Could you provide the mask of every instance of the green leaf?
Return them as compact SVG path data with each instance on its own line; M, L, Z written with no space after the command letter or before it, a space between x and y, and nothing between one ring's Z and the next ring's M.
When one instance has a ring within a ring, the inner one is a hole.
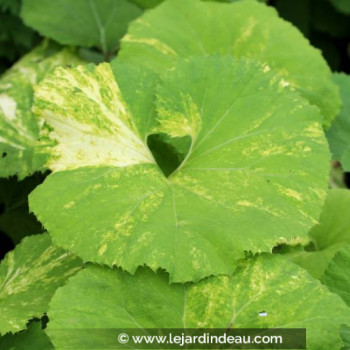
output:
M43 169L43 164L46 156L44 150L45 148L37 144L40 130L40 123L34 116L31 111L33 95L33 86L37 83L49 72L54 68L61 65L76 64L82 62L70 49L62 49L56 46L44 43L25 56L0 78L0 177L5 177L16 175L21 179L35 172Z
M328 286L331 291L341 296L344 301L350 306L350 244L344 248L338 251L331 261L327 269L321 279L322 283Z
M317 225L311 230L310 235L314 242L317 249L322 250L334 245L342 245L350 242L350 218L347 214L350 206L350 190L336 189L334 190L330 190L321 215L319 224Z
M41 326L41 322L33 322L29 324L29 325L27 330L19 332L15 334L7 334L0 338L0 348L5 350L53 350L53 347L48 337L43 330Z
M34 174L33 176L25 178L23 181L19 181L14 177L7 179L0 179L0 205L3 205L4 209L0 214L0 231L5 232L12 240L17 245L24 236L40 233L42 230L41 224L36 220L35 216L29 213L27 197L31 191L44 180L44 176L40 174Z
M306 251L303 247L297 247L287 251L294 262L306 269L316 278L319 279L327 268L331 260L338 251L350 243L350 218L349 214L350 202L350 191L342 189L335 189L330 191L320 218L320 223L313 228L310 233L310 237L314 245Z
M345 151L341 159L341 163L343 168L346 172L350 172L350 145Z
M344 324L344 325L341 326L341 337L344 343L344 348L343 346L342 350L348 350L350 347L350 326L348 326Z
M0 311L1 315L0 324L0 333L15 332L26 329L26 325L27 321L34 317L41 318L44 312L46 312L48 304L57 288L63 285L67 278L76 273L81 267L81 261L76 257L52 245L48 234L43 234L24 238L22 242L11 252L6 255L0 266Z
M79 56L87 62L92 63L99 64L105 61L103 54L95 49L87 48L81 47L83 48L79 48Z
M138 7L126 0L57 0L53 1L41 0L23 0L21 16L25 23L38 31L43 35L53 39L64 45L70 45L91 47L95 46L101 49L105 54L114 53L118 46L119 40L125 33L129 22L139 16L143 12Z
M51 301L48 314L51 320L48 325L47 332L56 348L63 349L68 343L67 337L55 336L55 331L67 329L112 328L286 328L307 328L307 350L326 350L339 348L342 344L339 334L339 325L350 321L349 310L341 299L311 277L307 272L282 257L265 254L242 262L233 276L222 276L209 278L196 284L169 284L167 274L160 273L155 274L146 268L139 269L134 277L118 269L113 270L96 266L88 266L69 281L65 287L59 289ZM81 348L90 341L88 333L81 341ZM267 317L259 317L260 311L266 311Z
M347 0L330 0L331 2L337 10L346 14L350 14L350 2Z
M135 4L144 9L148 9L153 8L157 6L165 0L128 0L131 2ZM204 1L209 1L224 2L228 3L238 1L243 1L241 0L201 0ZM257 0L257 1L266 3L267 0Z
M117 58L127 62L146 66L158 72L162 72L169 67L173 67L179 58L213 53L226 55L231 54L237 58L244 57L253 58L265 63L277 72L289 83L313 104L320 108L325 119L323 124L327 129L339 111L341 103L336 86L331 80L331 72L320 52L310 46L298 30L278 17L274 9L253 1L239 1L232 4L183 0L175 1L168 0L152 11L147 12L139 19L133 22L129 27L127 35L122 39L121 50Z
M159 79L158 75L144 67L136 66L114 60L111 64L111 67L120 89L124 100L137 125L138 130L142 139L146 140L150 130L154 129L156 121L155 101L155 89Z
M135 4L141 8L144 9L148 9L153 8L159 5L164 0L129 0L130 2Z
M147 264L155 270L162 266L168 271L172 281L196 280L212 274L233 272L233 261L244 256L244 250L268 251L281 239L306 234L319 216L326 195L329 167L329 151L321 125L319 112L263 66L250 61L237 61L229 57L206 57L183 61L173 70L164 75L158 89L157 105L159 116L156 125L151 112L142 114L143 106L150 106L148 99L152 100L153 92L142 99L137 91L148 91L137 87L133 104L130 108L117 79L117 84L108 64L67 69L59 68L36 88L35 112L53 128L51 135L56 143L49 160L49 166L54 172L30 196L30 207L52 236L54 243L81 256L84 260L119 266L133 273L139 265ZM192 147L180 167L167 178L163 175L146 145L146 139L151 129L156 133L165 133L173 137L191 136Z
M144 67L131 65L123 63L118 60L114 60L111 64L111 67L120 87L125 101L132 115L137 117L140 121L143 120L144 125L140 125L141 129L148 130L154 130L156 114L154 101L155 97L154 91L159 77L151 71ZM159 166L167 177L182 162L189 148L190 142L190 138L170 138L167 134L150 135L147 139L147 144ZM142 137L147 137L143 132Z
M343 107L341 112L334 122L329 130L328 129L327 136L330 144L330 148L333 155L334 159L340 161L345 171L350 171L350 102L350 76L343 73L334 73L334 79L335 83L339 86L343 103Z

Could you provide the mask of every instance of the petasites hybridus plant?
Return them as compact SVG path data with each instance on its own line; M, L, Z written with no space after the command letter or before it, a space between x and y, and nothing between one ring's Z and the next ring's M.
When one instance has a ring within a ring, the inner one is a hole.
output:
M28 25L62 44L72 44L79 48L67 48L45 43L24 58L0 78L0 150L2 154L0 176L16 175L22 179L36 171L49 171L45 180L29 196L30 209L48 232L25 238L0 264L0 348L61 350L74 344L84 350L92 340L93 332L77 338L64 336L65 331L80 329L193 327L232 328L307 328L307 350L337 350L348 344L350 319L349 304L349 190L328 190L330 153L325 130L335 159L346 163L348 105L341 106L338 84L344 100L348 89L348 76L332 75L320 52L313 48L294 27L279 18L274 10L253 0L242 0L231 3L193 0L90 0L67 1L23 0L21 16ZM117 57L109 63L86 64L87 57L110 59L118 49ZM81 15L76 23L72 19L78 11ZM263 309L267 317L258 316ZM48 322L45 332L40 326Z
M146 264L155 270L162 266L170 273L170 280L180 282L197 280L211 274L232 273L235 267L234 261L244 256L244 251L268 251L281 240L304 234L316 223L326 194L329 153L318 110L290 89L264 65L245 60L237 60L230 57L197 58L179 62L175 68L162 76L156 92L156 113L146 113L150 104L144 95L135 94L131 109L128 104L131 96L123 96L139 88L122 88L133 81L128 79L130 67L116 63L112 65L115 75L108 64L67 69L58 69L37 86L35 94L35 113L52 127L51 138L57 143L52 149L48 165L54 172L30 195L30 207L52 236L54 243L75 253L87 261L120 266L133 273L139 265ZM146 144L147 136L153 133L164 133L174 137L190 136L193 142L183 163L167 178L161 172ZM154 94L150 90L147 97L152 98ZM55 198L50 205L46 205L51 198Z

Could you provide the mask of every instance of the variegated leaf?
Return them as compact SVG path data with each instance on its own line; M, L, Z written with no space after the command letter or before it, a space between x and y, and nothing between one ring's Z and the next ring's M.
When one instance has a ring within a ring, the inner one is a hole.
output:
M35 110L52 128L50 136L57 144L50 155L49 166L55 172L30 195L30 207L51 234L55 243L81 256L84 260L120 266L131 272L145 263L154 269L165 268L173 281L197 280L207 275L232 272L235 267L233 262L244 256L244 250L269 251L280 240L305 234L317 221L326 193L329 163L329 153L318 110L290 89L263 65L249 61L237 61L229 57L196 58L179 63L175 70L167 72L157 90L157 121L152 112L153 89L142 89L148 80L128 80L133 88L127 88L125 79L129 74L114 76L108 64L67 69L60 68L37 88ZM165 133L173 137L191 136L192 144L186 157L180 166L166 178L160 170L146 144L147 135L153 132ZM134 89L134 100L130 97Z

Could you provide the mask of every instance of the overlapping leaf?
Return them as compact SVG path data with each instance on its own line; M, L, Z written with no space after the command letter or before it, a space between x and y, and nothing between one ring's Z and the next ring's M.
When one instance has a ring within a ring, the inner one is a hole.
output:
M304 270L282 258L266 254L242 262L235 274L231 277L227 276L211 277L197 284L177 285L169 285L167 274L161 273L156 274L145 268L138 270L135 276L116 270L94 266L89 266L71 279L65 287L59 289L52 300L48 313L50 320L47 331L56 349L62 349L69 344L70 339L63 336L65 329L80 329L103 328L267 328L307 328L307 350L326 350L340 348L342 343L339 334L340 324L350 321L349 310L341 299L315 280ZM86 331L86 336L78 339L81 349L92 340ZM267 313L266 317L259 317L261 310Z
M350 308L350 244L344 248L337 252L331 261L330 264L321 279L324 284L328 286L331 291L341 296Z
M41 0L23 0L23 3L21 15L25 23L38 31L43 35L53 39L64 45L86 46L89 47L94 46L98 47L106 54L113 53L118 47L119 39L124 35L128 23L142 13L141 9L127 0L57 0L53 1Z
M158 6L155 10L148 12L130 25L127 35L123 38L119 58L127 62L140 64L149 67L158 72L173 66L180 58L213 53L253 58L267 64L276 71L288 82L313 104L317 105L321 110L324 117L324 125L327 129L331 122L340 110L340 100L338 91L331 79L331 73L326 63L319 52L310 46L298 30L278 17L275 10L254 1L239 1L232 4L184 0L174 1L168 0Z
M334 73L334 80L338 85L340 89L343 102L343 106L342 110L340 114L335 120L327 134L330 145L331 150L335 159L341 162L342 166L345 171L350 171L350 77L343 73Z
M53 246L48 234L44 234L25 238L16 248L5 257L0 266L0 311L1 315L0 324L0 334L4 334L8 332L16 332L26 329L26 325L27 321L34 317L41 318L44 312L46 312L48 304L57 288L63 285L67 278L76 273L81 267L81 261L73 255Z
M313 245L305 250L303 246L297 246L293 248L287 247L287 252L293 261L306 269L316 278L321 278L328 266L331 260L338 251L350 243L350 191L343 189L330 190L330 191L320 218L320 223L313 228L310 233L310 237Z
M125 77L119 87L108 64L67 69L58 69L37 88L35 110L53 129L50 136L57 144L52 152L48 166L55 171L30 195L30 207L48 230L56 244L76 253L85 260L120 266L131 272L145 263L154 269L165 268L173 281L197 280L211 274L233 272L235 260L244 256L244 250L268 251L281 239L306 234L318 218L326 193L329 154L318 111L298 95L289 91L288 87L264 66L248 61L236 61L229 57L195 58L181 63L176 68L164 76L158 90L158 125L151 117L153 92L142 88L142 80L129 79L129 88ZM167 178L161 172L146 145L146 137L152 130L175 137L192 136L192 146L182 165ZM124 77L136 75L127 73L127 68L124 64ZM134 100L130 95L134 89Z
M0 349L9 350L53 350L53 347L48 337L45 333L41 326L41 322L32 322L25 331L19 332L15 334L8 334L0 338Z
M341 326L341 337L344 343L344 347L340 350L346 350L350 348L350 326L348 326L344 324L344 325Z
M39 136L40 126L38 121L31 112L33 93L33 86L41 80L47 72L58 66L71 64L75 64L81 62L74 53L67 49L60 49L55 46L45 43L40 46L24 57L1 77L0 82L0 177L5 177L13 175L17 175L22 178L38 170L42 169L45 157L42 153L40 147L37 147L37 140Z

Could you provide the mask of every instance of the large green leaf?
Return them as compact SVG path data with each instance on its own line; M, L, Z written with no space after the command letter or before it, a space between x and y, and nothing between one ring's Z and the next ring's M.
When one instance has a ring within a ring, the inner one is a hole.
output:
M128 23L143 12L135 5L126 0L57 0L53 1L43 0L23 0L21 15L25 23L38 31L43 35L51 38L62 44L88 47L95 46L101 49L105 54L112 53L118 48L119 39L125 34Z
M96 266L89 266L71 279L65 287L59 289L51 301L48 313L50 320L47 331L56 349L63 349L70 341L56 330L103 328L270 328L307 328L307 350L326 350L340 348L342 343L339 334L340 323L350 322L349 310L341 299L315 280L305 271L283 258L266 254L243 261L232 277L226 276L212 277L198 283L182 285L177 284L169 285L167 273L155 274L146 268L139 269L134 277L120 270L113 270ZM86 336L81 338L81 349L91 340L87 331ZM268 313L266 317L258 316L261 311Z
M304 246L287 247L287 252L294 262L308 270L314 277L320 279L336 252L350 243L350 191L343 189L330 190L330 191L320 218L320 223L313 228L310 233L310 237L312 241L312 245L307 247L305 251Z
M331 291L341 296L350 308L350 244L336 253L331 261L321 280Z
M350 2L347 0L330 0L333 5L334 5L336 9L346 14L350 14Z
M16 248L5 257L0 266L0 311L1 315L0 324L0 334L4 334L8 332L16 332L26 329L26 324L28 320L34 317L41 318L44 312L46 312L48 304L57 288L63 285L67 278L76 273L81 267L81 261L73 255L53 246L50 238L48 234L43 234L25 238Z
M33 86L41 80L47 72L58 66L64 66L70 64L75 64L81 61L70 49L62 49L56 46L44 43L25 56L1 77L0 82L0 177L5 177L13 175L17 175L22 178L42 168L45 156L41 153L41 147L37 147L37 140L39 136L40 126L39 122L31 112L33 93Z
M145 263L155 269L162 267L168 271L173 281L197 280L210 274L229 273L234 269L233 261L244 256L244 250L268 251L281 239L305 234L316 223L325 198L329 167L329 153L317 109L293 92L264 66L248 61L236 61L229 57L210 57L183 61L172 71L165 74L159 87L157 105L159 117L156 126L151 112L142 115L143 105L151 108L148 99L153 99L152 91L147 97L138 94L142 87L135 88L135 98L130 109L123 94L108 64L70 69L59 69L36 88L35 112L54 128L51 135L56 141L48 166L55 171L30 195L30 207L52 235L54 243L76 253L85 260L120 266L131 272ZM161 172L146 145L146 138L153 124L152 130L175 137L191 136L192 144L190 150L180 167L167 178Z
M32 322L25 331L22 331L15 334L7 334L0 338L0 349L7 350L53 350L53 347L48 337L45 333L41 326L41 322Z
M340 161L345 171L350 171L350 76L343 73L334 73L334 80L340 88L341 95L343 102L343 108L339 116L335 120L330 129L327 133L327 137L329 141L331 150L333 154L334 159Z
M126 62L140 64L159 72L173 66L182 57L215 53L222 54L231 54L236 57L247 57L256 59L270 66L312 103L320 107L325 118L324 123L325 127L329 127L330 123L340 110L340 100L338 91L335 85L331 80L330 70L318 50L312 48L298 30L278 17L275 10L262 4L252 1L239 1L232 4L182 0L174 1L168 0L153 10L148 12L130 25L127 35L122 39L121 51L118 57Z

